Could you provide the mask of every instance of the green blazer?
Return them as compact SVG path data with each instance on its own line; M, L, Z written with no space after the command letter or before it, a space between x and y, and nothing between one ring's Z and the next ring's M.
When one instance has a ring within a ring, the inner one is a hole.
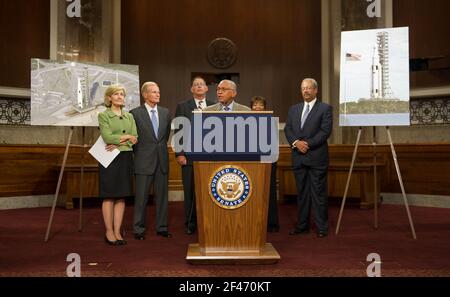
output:
M129 141L125 143L120 144L120 137L125 134L132 135L138 137L135 121L132 114L122 110L122 116L117 115L110 109L112 108L107 108L105 111L98 114L98 119L100 131L102 137L105 143L118 145L118 149L121 151L132 151L133 144Z

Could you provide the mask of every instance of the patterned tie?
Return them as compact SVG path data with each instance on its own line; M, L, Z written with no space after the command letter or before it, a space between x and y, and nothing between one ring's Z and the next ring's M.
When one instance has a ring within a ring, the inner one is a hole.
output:
M304 114L301 119L301 129L303 129L304 124L308 116L310 110L309 108L309 104L306 104L306 109Z
M199 101L198 104L197 108L200 110L204 109L202 107L202 105L203 101Z
M223 110L228 112L229 111L231 110L230 107L226 106L225 107L224 105Z
M158 128L158 123L156 115L156 112L153 108L151 111L151 120L154 132L155 132L155 136L158 137L158 132L159 126Z

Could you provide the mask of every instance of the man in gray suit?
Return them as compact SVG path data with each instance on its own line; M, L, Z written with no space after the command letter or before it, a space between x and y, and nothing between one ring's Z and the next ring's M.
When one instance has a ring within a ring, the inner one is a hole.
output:
M153 184L154 188L156 211L156 234L168 238L173 237L168 231L168 176L169 166L167 145L169 136L171 129L171 121L168 108L158 106L160 99L160 91L158 85L154 82L147 82L142 85L141 92L146 103L130 111L134 117L139 135L139 143L134 146L134 153L136 184L136 190L134 212L134 223L133 227L136 239L141 240L145 240L145 231L147 227L146 220L146 209L148 198L149 188Z
M226 112L231 111L250 111L251 109L244 105L239 104L234 101L237 94L237 86L233 81L229 80L222 80L219 84L217 88L217 98L219 102L213 105L206 107L203 111L222 111Z
M310 211L311 203L315 213L315 221L318 237L326 237L328 234L328 198L327 177L329 160L328 153L328 145L327 141L332 131L332 107L325 103L321 102L316 98L318 91L318 84L314 79L306 78L301 82L301 91L304 101L294 105L289 109L288 116L284 131L287 139L292 147L292 162L296 183L298 195L297 201L298 207L298 220L296 226L290 233L290 235L306 234L310 232Z

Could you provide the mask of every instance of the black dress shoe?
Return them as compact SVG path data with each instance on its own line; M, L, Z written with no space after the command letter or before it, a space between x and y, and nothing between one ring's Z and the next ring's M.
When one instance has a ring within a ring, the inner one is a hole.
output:
M289 235L291 235L307 234L311 231L308 229L295 229L291 231L290 230Z
M319 231L317 234L318 237L321 238L325 237L329 234L328 233L327 231Z
M145 240L145 236L144 233L135 233L134 235L135 239L140 240Z
M118 245L127 245L127 241L123 240L117 240Z
M115 245L119 245L117 240L115 241L109 241L107 237L105 235L105 241L107 244L115 246Z
M187 234L191 235L195 233L196 227L194 226L190 226L192 227L187 227L186 230L186 234Z
M279 226L277 225L270 225L267 227L267 231L272 233L275 232L279 232Z
M155 233L159 236L160 236L168 238L171 238L172 236L172 234L167 231L159 231Z

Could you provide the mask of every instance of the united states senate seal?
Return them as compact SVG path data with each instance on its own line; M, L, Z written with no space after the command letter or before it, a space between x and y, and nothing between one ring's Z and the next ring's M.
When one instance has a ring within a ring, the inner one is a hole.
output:
M248 202L252 192L252 182L247 172L241 167L233 165L228 165L219 168L214 172L209 181L209 191L211 199L221 208L230 209L235 209L241 207Z

